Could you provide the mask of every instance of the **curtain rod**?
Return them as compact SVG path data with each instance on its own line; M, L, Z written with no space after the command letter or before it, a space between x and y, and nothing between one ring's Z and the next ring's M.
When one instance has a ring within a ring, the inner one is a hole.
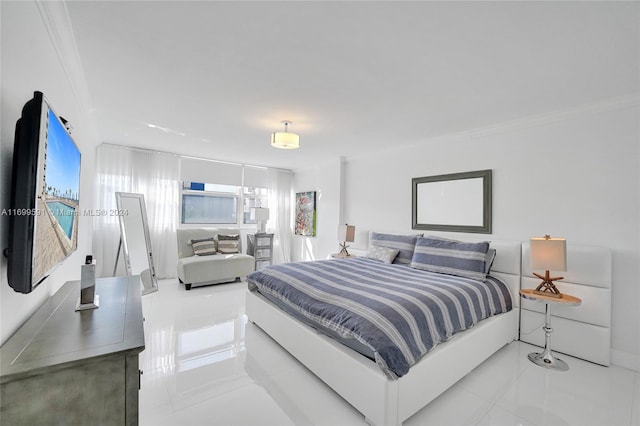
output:
M146 148L145 148L104 142L97 146L106 145L134 150L166 154L176 156L182 158L192 159L215 162L244 166L262 168L277 170L290 173L293 173L293 171L289 169L280 168L276 167L241 163L230 161L213 159L201 157L193 156L189 156L167 151L162 151Z

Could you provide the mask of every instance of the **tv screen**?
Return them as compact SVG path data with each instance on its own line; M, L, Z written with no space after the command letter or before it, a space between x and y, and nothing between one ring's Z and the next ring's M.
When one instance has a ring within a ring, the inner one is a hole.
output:
M21 116L16 125L13 160L11 205L9 211L10 218L8 258L8 282L15 291L27 294L40 283L67 257L77 248L79 210L80 152L62 120L57 115L41 92L35 92L33 98L25 104Z

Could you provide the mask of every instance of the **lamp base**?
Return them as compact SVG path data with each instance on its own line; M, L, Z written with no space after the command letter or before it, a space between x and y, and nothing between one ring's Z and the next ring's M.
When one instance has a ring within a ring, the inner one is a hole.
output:
M347 250L347 247L350 247L345 243L347 242L344 242L340 244L341 249L339 253L339 255L346 257L348 257L350 256Z
M567 363L560 359L559 359L552 355L550 351L546 351L541 353L532 353L528 354L528 359L532 362L541 367L557 371L568 371L569 367Z
M256 234L257 233L263 234L266 233L266 221L262 220L258 220L257 223L258 223L257 230Z
M531 292L538 295L546 296L554 298L562 298L564 294L560 293L554 293L550 291L546 291L534 290Z
M548 269L543 276L534 272L533 271L533 275L543 280L532 293L551 297L558 298L562 298L562 294L554 284L553 281L560 280L565 277L551 277Z
M95 309L99 308L99 295L95 295L94 301L91 303L84 303L86 304L81 303L81 299L79 297L77 300L75 311L81 311Z

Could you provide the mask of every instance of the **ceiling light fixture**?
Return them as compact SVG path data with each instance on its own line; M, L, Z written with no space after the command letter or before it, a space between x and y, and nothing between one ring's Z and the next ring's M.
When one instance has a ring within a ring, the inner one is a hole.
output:
M288 132L288 125L293 124L289 121L283 121L281 122L284 126L284 132L276 132L272 133L271 138L271 146L278 148L287 149L296 149L300 147L300 138L298 134Z

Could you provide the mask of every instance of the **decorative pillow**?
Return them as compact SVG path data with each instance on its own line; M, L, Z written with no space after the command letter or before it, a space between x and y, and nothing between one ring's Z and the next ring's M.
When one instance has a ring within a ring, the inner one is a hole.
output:
M422 234L412 235L396 235L371 232L369 249L374 246L390 248L398 250L398 254L393 261L394 264L400 264L409 265L412 260L415 245L418 238L422 237Z
M489 248L486 255L485 264L485 274L489 274L496 255L496 249L492 248Z
M223 234L217 234L218 244L218 252L225 254L239 253L240 241L240 234L227 235Z
M216 255L216 247L215 242L213 237L206 238L198 239L193 239L189 241L193 248L194 254L199 256L212 255Z
M489 248L486 254L485 265L485 274L488 275L495 259L496 253L496 249L489 247ZM435 239L433 240L451 241L455 242L464 243L463 241L456 240L438 236L429 235L425 238Z
M385 247L372 245L364 257L369 258L375 260L380 261L387 264L391 264L398 254L399 250Z
M417 269L469 278L480 281L485 281L486 277L486 257L489 246L489 242L470 243L440 239L428 238L419 238L417 242L412 260L410 266Z

